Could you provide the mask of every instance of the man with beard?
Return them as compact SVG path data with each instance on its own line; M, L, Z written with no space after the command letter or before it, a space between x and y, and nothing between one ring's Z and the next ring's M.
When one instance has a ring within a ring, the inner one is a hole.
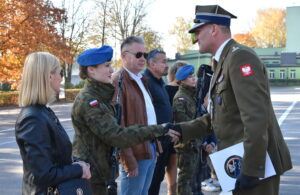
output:
M172 122L172 108L171 104L169 100L169 96L165 88L165 84L162 77L168 75L168 66L167 62L166 53L159 49L155 49L150 51L147 59L147 68L143 74L148 78L148 86L152 97L153 103L155 109L157 124L161 124L169 122ZM163 153L159 154L156 165L151 185L149 191L149 195L159 195L160 185L164 178L165 172L166 172L168 187L168 194L170 195L175 193L176 187L176 177L177 173L176 162L176 158L175 151L173 145L168 138L159 138L163 149Z

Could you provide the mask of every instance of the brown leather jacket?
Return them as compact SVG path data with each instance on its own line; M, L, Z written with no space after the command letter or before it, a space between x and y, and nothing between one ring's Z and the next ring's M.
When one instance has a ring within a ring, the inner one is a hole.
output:
M132 125L148 125L147 120L147 114L143 94L135 80L131 78L128 72L122 68L114 74L113 79L113 84L116 88L115 97L119 90L118 83L121 71L123 71L122 94L121 100L122 106L122 123L121 125L126 127ZM130 148L125 148L121 150L120 155L120 160L126 172L131 171L138 167L137 160L150 159L152 158L152 154L149 142L145 142ZM142 81L145 86L150 95L146 82L146 78L142 76Z

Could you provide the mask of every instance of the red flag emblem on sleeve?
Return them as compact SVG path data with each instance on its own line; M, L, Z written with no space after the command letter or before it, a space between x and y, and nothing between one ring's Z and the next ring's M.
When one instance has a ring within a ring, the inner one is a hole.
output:
M242 66L241 65L240 69L243 77L247 77L252 75L253 73L253 72L252 68L250 64L246 64Z
M89 104L91 106L95 106L99 104L100 103L96 100L92 100L94 101L90 101Z

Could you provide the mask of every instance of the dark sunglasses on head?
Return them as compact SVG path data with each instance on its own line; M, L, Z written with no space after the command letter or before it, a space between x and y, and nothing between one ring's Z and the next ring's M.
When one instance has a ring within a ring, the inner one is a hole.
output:
M153 57L158 53L164 52L163 51L159 49L156 49L154 50L153 51L149 53L147 61L148 60L149 60Z
M132 53L128 51L124 51L130 53L134 55L135 55L135 56L137 59L142 57L143 55L146 60L148 56L148 53L139 52L135 53Z

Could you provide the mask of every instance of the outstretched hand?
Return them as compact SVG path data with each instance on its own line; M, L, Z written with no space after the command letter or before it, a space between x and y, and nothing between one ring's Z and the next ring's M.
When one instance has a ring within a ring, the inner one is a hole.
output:
M169 130L165 135L167 135L171 137L172 138L171 141L172 142L178 141L180 138L181 134L178 132L174 130L170 129Z

